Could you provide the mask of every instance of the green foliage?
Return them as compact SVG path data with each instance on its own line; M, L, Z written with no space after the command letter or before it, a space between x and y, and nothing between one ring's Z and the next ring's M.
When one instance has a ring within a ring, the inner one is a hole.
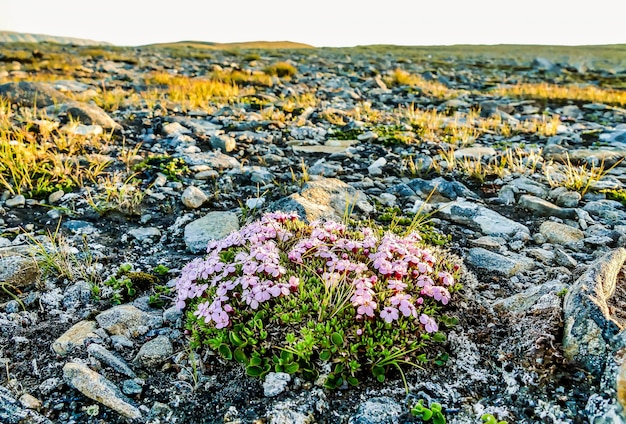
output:
M432 421L433 424L445 424L446 421L441 404L435 402L431 403L429 407L424 406L424 400L420 399L410 410L411 414L425 422Z
M611 190L606 190L602 191L606 194L607 199L612 200L614 200L620 202L625 206L626 206L626 190L622 189L616 190L618 189L615 189Z
M499 421L496 418L493 414L483 414L481 417L482 422L485 424L508 424L508 422L503 420Z
M103 284L112 291L110 299L112 304L119 304L134 299L140 291L143 291L153 287L155 291L154 298L151 296L149 302L150 306L162 306L164 302L160 295L169 295L170 289L164 286L158 286L159 279L157 276L143 272L133 272L131 264L126 263L121 265L115 275L108 278ZM98 287L91 291L97 298L101 293L101 289Z
M180 182L181 178L189 174L189 169L182 158L173 158L167 155L156 155L150 157L135 165L134 164L133 170L140 173L151 174L155 172L162 172L169 180L173 181Z

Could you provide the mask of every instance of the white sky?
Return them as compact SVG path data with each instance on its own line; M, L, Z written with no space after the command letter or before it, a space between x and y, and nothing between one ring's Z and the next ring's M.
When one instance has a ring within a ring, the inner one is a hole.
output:
M349 46L369 44L425 45L462 44L546 44L565 45L626 43L626 32L624 0L388 0L180 0L99 0L0 0L0 30L85 38L121 45L136 45L187 40L222 42L251 41L294 41L320 46Z

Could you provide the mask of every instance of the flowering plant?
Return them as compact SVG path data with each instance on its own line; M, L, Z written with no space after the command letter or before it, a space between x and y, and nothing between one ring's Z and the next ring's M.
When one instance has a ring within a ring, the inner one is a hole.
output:
M179 309L187 309L188 326L195 344L205 343L228 359L235 359L245 364L248 374L262 376L271 370L302 373L306 377L316 378L321 363L328 362L334 366L326 379L326 386L335 387L345 382L356 384L358 373L367 365L375 377L383 381L388 367L429 361L424 349L433 342L445 341L445 336L440 331L436 316L461 286L457 281L458 266L438 258L422 244L419 234L415 232L402 236L370 227L352 228L334 221L303 223L295 213L273 212L218 241L209 242L206 257L196 259L185 266L176 282L176 304ZM442 317L445 324L451 321Z

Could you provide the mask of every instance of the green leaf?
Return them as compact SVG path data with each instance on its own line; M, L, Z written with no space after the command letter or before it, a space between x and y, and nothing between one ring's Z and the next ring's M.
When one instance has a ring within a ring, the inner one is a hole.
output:
M332 355L331 351L326 349L320 352L319 357L322 361L329 361Z
M239 347L233 352L233 356L236 361L240 363L247 364L249 361L245 352Z
M331 340L334 345L339 347L343 346L343 342L344 342L343 338L341 334L337 332L333 332L331 336Z
M281 356L280 359L284 362L292 362L293 360L293 355L291 352L284 350L281 352Z
M440 332L436 332L433 336L433 340L436 342L440 342L441 343L446 341L447 339L446 335L444 333Z
M346 379L349 384L353 386L358 386L359 382L357 378L350 376Z
M221 344L218 349L219 352L222 357L227 360L232 360L233 356L232 357L232 352L229 346L225 344Z
M263 362L261 358L259 356L255 355L251 357L249 361L249 366L253 367L257 367L261 365Z
M293 362L289 364L288 364L283 367L285 372L289 374L293 374L297 372L299 370L299 366L297 363Z
M252 377L260 377L263 373L263 368L259 366L251 366L249 365L246 369L246 374Z
M434 412L433 413L433 424L445 424L446 422L445 416L440 412L438 411Z
M228 334L230 342L235 346L240 346L244 345L244 341L236 332L232 331L231 330Z
M424 409L421 414L422 415L421 418L425 421L427 421L431 419L433 415L433 413L432 411L428 409Z

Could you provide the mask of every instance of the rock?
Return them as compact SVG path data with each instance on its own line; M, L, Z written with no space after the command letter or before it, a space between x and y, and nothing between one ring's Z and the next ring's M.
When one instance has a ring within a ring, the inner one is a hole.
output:
M46 110L50 115L57 114L65 114L70 118L80 122L86 125L97 125L107 130L120 130L121 126L112 119L106 112L96 105L79 102L71 101L69 102L48 107Z
M540 216L555 216L564 219L576 219L577 215L576 210L572 208L562 208L548 201L532 195L522 195L519 199L518 203L520 207L524 208L533 212Z
M143 418L141 412L133 405L129 399L125 397L115 385L104 377L86 366L78 363L70 362L63 367L63 376L66 383L87 397L100 403L112 409L127 418L135 420Z
M536 309L551 308L557 308L560 310L561 299L559 298L559 294L569 287L565 284L557 281L555 281L531 287L525 291L495 302L493 307L501 307L513 313L519 314Z
M122 358L120 358L111 352L101 345L96 343L93 343L88 346L87 352L95 358L103 362L112 368L116 371L125 375L132 378L136 378L136 374Z
M103 128L99 125L93 125L75 124L73 125L66 125L61 129L73 135L90 136L98 135L103 133Z
M558 71L559 67L549 60L545 58L541 57L536 57L532 62L531 66L536 69L542 70L545 71Z
M531 234L527 227L503 216L492 210L474 203L464 200L457 200L446 205L437 213L445 219L467 226L480 232L485 235L496 236L511 237L518 233Z
M173 347L168 337L161 335L143 344L133 361L135 363L143 367L152 367L160 365L168 359L173 353Z
M488 250L495 251L499 251L507 241L500 237L483 236L476 239L471 240L470 243L475 246L484 248Z
M38 410L41 408L42 404L41 400L38 399L31 395L27 393L24 393L19 399L20 404L25 408L31 409Z
M308 173L311 175L317 175L325 177L333 177L339 174L343 173L343 168L340 162L334 161L327 161L326 159L322 158L317 161L309 168Z
M271 372L267 374L263 383L263 388L264 396L269 397L274 397L283 392L284 392L288 385L291 380L290 374L282 372Z
M581 194L577 192L568 191L558 195L555 202L559 206L566 208L576 208L579 204L582 198Z
M565 297L563 310L565 327L564 326L563 345L564 353L567 358L581 363L588 371L597 376L603 372L608 353L612 350L611 339L624 327L612 315L609 305L609 301L615 291L618 273L626 260L626 249L620 248L604 255L591 264L586 271L571 287Z
M0 281L4 282L17 288L24 287L34 283L39 279L39 269L37 263L29 256L18 255L2 256L2 249L0 249Z
M5 206L12 208L22 208L24 207L26 203L26 199L24 195L19 194L5 201Z
M534 261L523 256L517 255L508 257L479 247L469 249L467 257L467 262L478 269L506 276L511 276L523 270L530 270L534 268Z
M382 167L386 165L387 161L384 157L381 157L376 160L368 166L368 171L369 175L376 176L382 175L383 171L382 172Z
M129 379L124 381L122 385L122 392L127 395L138 395L142 393L143 389L142 385L139 383L143 380L139 379Z
M420 178L416 178L410 181L408 185L412 190L423 198L426 198L430 196L439 195L451 200L455 200L459 197L474 199L478 199L478 196L465 186L463 184L456 181L448 181L443 178L439 177L432 180L425 180Z
M133 229L128 232L131 236L141 242L155 238L161 238L161 232L158 228L152 227L147 227L145 228L137 228Z
M50 105L71 101L70 99L47 83L39 82L29 82L23 81L21 82L13 82L0 85L0 97L4 97L13 103L23 107L32 107L43 108Z
M227 153L232 151L236 149L236 143L235 139L228 135L223 134L221 135L212 135L210 139L211 148L219 150L223 153Z
M455 159L461 160L467 158L479 160L484 157L488 157L487 158L495 156L497 153L495 149L491 147L477 146L472 147L464 148L454 151L454 155Z
M190 166L205 165L211 168L218 170L237 168L242 167L239 161L233 157L224 154L218 151L214 151L212 152L205 152L185 154L183 158L186 164Z
M626 220L626 213L622 204L616 201L610 200L597 200L593 201L589 201L583 208L583 210L605 221L610 224L623 224Z
M100 326L106 330L110 335L123 335L127 337L136 337L147 332L149 328L156 327L162 323L162 318L150 314L140 310L134 306L128 304L115 306L102 312L96 316L96 320Z
M561 266L571 269L575 268L578 264L575 259L560 248L555 246L554 250L555 256L555 263Z
M345 153L349 147L359 142L355 140L327 140L324 144L304 145L292 145L292 150L296 153L315 153L336 154Z
M390 424L400 422L400 418L407 413L406 407L388 396L380 396L371 398L360 404L356 412L349 420L349 424Z
M214 240L219 240L225 237L231 233L239 229L239 221L237 215L231 212L210 212L205 216L186 225L184 231L184 239L187 249L194 253L205 252L209 241Z
M550 243L564 245L584 239L584 233L580 230L571 226L551 221L545 221L539 228L540 233L543 234Z
M48 198L48 203L53 204L55 204L61 200L65 194L66 193L62 190L57 190L49 195Z
M208 200L208 196L200 189L194 186L190 186L186 188L181 197L183 204L190 209L194 209L199 208L202 204Z
M508 183L520 192L524 192L529 193L541 198L545 198L548 193L548 189L542 184L530 179L526 177L520 177Z
M75 347L82 347L87 338L98 337L94 332L96 330L97 326L95 321L80 321L74 325L59 337L52 345L52 350L61 356L69 354Z
M363 213L368 214L373 211L373 207L368 201L364 193L355 189L351 186L337 179L331 178L322 178L305 183L301 191L290 196L272 203L269 207L271 211L296 211L302 219L310 222L314 220L327 218L336 220L340 220L347 210L357 209Z
M179 135L183 135L190 134L192 131L177 122L173 122L171 123L167 123L162 126L161 131L165 136L169 137L173 137Z
M10 391L4 386L0 385L0 422L8 424L52 424L52 422L43 416L31 409L26 409L15 399Z

